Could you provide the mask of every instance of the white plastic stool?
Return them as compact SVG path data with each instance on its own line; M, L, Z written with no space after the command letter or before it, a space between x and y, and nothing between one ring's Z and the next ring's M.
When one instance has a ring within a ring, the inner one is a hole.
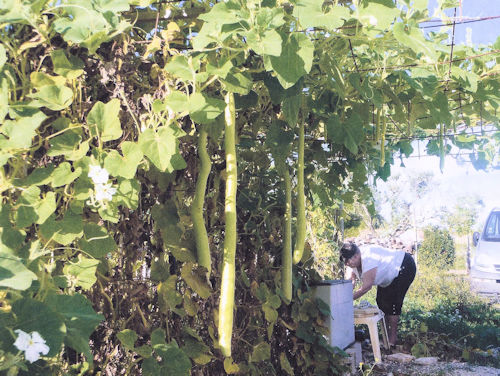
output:
M384 313L379 310L377 314L361 315L355 315L354 320L354 324L364 324L368 326L373 351L376 363L382 361L380 347L379 337L377 325L378 322L381 321L381 325L384 347L389 350L388 335L387 330L385 322Z

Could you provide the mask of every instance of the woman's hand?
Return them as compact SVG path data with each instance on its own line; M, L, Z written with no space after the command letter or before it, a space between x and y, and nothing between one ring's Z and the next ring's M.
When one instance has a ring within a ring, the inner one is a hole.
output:
M362 281L362 285L359 290L355 291L353 295L353 300L356 300L370 290L374 284L375 279L376 275L377 267L374 268L369 270L364 273L363 274L361 279Z

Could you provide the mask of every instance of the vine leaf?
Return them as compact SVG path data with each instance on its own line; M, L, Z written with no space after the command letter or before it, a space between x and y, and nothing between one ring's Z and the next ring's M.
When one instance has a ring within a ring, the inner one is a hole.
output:
M46 304L63 318L67 333L64 339L64 343L75 350L82 353L86 356L88 362L93 363L93 357L89 345L89 337L95 329L104 318L101 314L96 314L93 309L90 301L78 292L72 295L58 294L51 294L47 297Z
M48 192L42 200L40 197L40 189L36 186L31 186L22 192L18 202L19 207L15 214L16 223L17 227L21 228L29 226L34 223L43 224L47 219L56 209L55 192Z
M37 107L45 107L54 111L59 111L69 107L73 100L73 91L69 88L65 86L47 85L40 88L38 92L31 94L30 97L34 99L30 104L30 106Z
M280 35L274 30L268 30L260 34L257 30L253 29L246 33L245 35L248 46L258 54L262 55L279 56L281 55L281 48L282 40Z
M79 238L83 235L83 229L82 216L75 214L69 209L64 216L63 219L56 221L54 215L51 215L40 227L40 231L44 238L53 240L63 245L69 245L74 239Z
M223 100L217 99L200 93L196 93L191 95L189 99L189 112L190 116L194 122L201 124L205 124L210 123L216 119L224 110L225 104Z
M75 286L80 287L84 290L88 290L93 286L97 279L95 274L100 261L98 260L85 257L79 254L77 260L66 264L63 269L64 274Z
M116 242L114 240L108 233L105 228L93 223L88 223L84 225L84 233L83 237L79 241L79 247L89 255L95 258L101 258L105 256L109 253L115 251L117 248Z
M58 187L70 184L72 182L81 175L82 171L81 167L76 167L72 172L71 165L67 162L63 162L56 168L52 174L52 187Z
M348 119L343 125L337 115L331 116L327 124L327 130L328 138L333 142L337 144L344 145L351 153L356 154L358 153L358 147L362 142L364 138L363 125L361 118L356 113L352 113Z
M32 142L32 138L36 135L36 130L47 117L44 113L36 109L31 109L26 111L27 113L15 120L11 120L5 121L4 125L0 127L0 132L8 138L0 138L0 149L7 150L29 148Z
M314 46L311 40L304 34L291 34L286 40L283 36L284 41L282 47L282 51L280 57L272 56L267 57L264 61L267 70L274 70L281 85L286 89L292 87L299 79L311 70L314 50Z
M33 280L37 280L37 276L27 268L19 258L4 252L0 249L0 286L10 288L17 290L27 290L31 285Z
M95 104L87 116L87 125L95 125L95 127L91 127L91 132L93 136L98 135L102 142L114 140L120 138L122 134L121 124L119 119L120 103L118 99L114 98L106 104L99 101Z
M138 143L126 141L121 144L123 156L121 156L117 150L111 150L104 160L104 168L114 176L120 176L130 180L135 177L136 171L139 164L142 161L144 153L142 152L141 147Z
M402 44L410 48L417 54L421 54L429 59L433 61L437 61L437 55L435 45L428 43L424 36L422 31L417 27L413 27L404 24L398 21L393 28L393 32L396 39Z
M207 299L212 293L210 288L206 281L205 275L206 271L201 270L201 268L195 268L194 264L188 262L183 265L181 272L181 276L191 289L196 293L203 299Z
M172 126L162 126L156 130L150 129L146 129L139 137L139 143L142 151L155 166L161 171L172 171L176 169L172 162L172 157L178 153L177 137L184 135L182 131L180 132Z
M75 79L83 74L83 70L84 64L82 60L75 56L71 55L68 58L63 50L60 49L52 51L51 56L54 68L54 72L70 80Z
M350 11L348 7L340 6L332 7L325 12L323 10L323 0L297 0L292 14L299 19L300 25L304 28L311 28L320 27L332 30L340 27L344 24L344 20L348 20L350 17Z
M250 362L256 363L270 359L271 355L271 351L270 344L265 342L261 342L253 347L252 353L250 357Z

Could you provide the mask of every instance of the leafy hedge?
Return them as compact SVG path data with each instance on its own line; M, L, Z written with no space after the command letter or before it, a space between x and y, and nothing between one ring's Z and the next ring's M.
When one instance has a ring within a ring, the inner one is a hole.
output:
M448 230L437 226L432 226L424 229L424 239L418 250L418 261L428 266L432 266L443 269L449 269L455 263L455 246L453 238Z

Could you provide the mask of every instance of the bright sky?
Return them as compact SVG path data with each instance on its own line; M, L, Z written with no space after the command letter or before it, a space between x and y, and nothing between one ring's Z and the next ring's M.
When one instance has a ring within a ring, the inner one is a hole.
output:
M467 29L471 29L471 40L474 45L483 44L493 44L500 35L500 18L475 22L464 23L455 25L455 43L466 43L467 39ZM461 0L461 7L457 9L457 17L462 17L465 19L480 17L480 18L500 16L500 0ZM433 17L434 11L437 7L437 0L429 0L429 15ZM452 17L455 9L451 8L446 11L447 15Z

